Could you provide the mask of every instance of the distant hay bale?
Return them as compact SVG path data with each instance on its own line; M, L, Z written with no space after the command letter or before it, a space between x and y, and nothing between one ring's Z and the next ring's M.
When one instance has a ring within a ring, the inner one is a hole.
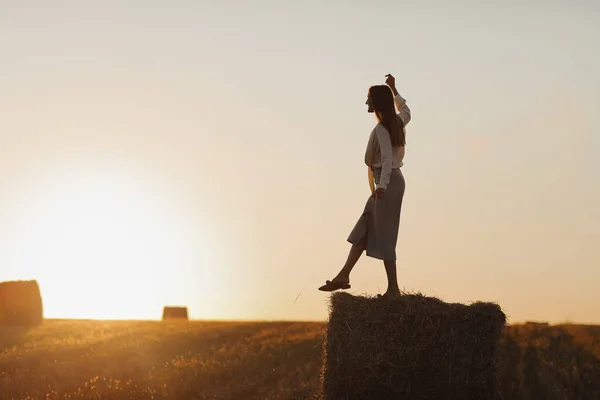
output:
M38 325L42 323L43 319L43 311L42 300L39 286L36 280L29 280L25 281L14 281L0 282L0 325Z
M548 322L540 321L527 321L526 320L525 325L536 326L549 326L549 324Z
M324 362L322 373L322 395L325 400L387 399L436 400L493 399L497 391L496 370L496 350L506 322L506 317L497 304L479 302L469 305L446 303L438 299L416 294L404 295L397 299L358 297L345 293L334 293L331 298L329 322L327 327Z
M177 306L165 306L163 309L163 313L162 318L163 320L174 319L179 319L188 320L188 312L187 307Z

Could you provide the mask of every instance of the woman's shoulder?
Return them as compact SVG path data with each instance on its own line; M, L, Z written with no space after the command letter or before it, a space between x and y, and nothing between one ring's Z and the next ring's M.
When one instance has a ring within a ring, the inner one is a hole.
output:
M382 124L378 123L373 127L373 128L370 133L371 138L372 137L376 136L378 130L380 125Z
M378 122L374 127L372 131L372 133L374 133L381 129L385 129L384 125L380 122Z
M385 129L381 123L377 123L374 127L370 133L369 138L370 136L370 140L377 140L377 137L378 133L382 128Z
M371 134L375 136L378 134L387 134L387 129L381 122L377 123L373 129Z

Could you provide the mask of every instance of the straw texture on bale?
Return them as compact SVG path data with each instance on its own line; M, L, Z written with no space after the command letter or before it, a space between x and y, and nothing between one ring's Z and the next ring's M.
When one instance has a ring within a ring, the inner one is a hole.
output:
M331 296L330 312L326 336L324 363L322 373L322 397L327 400L352 400L356 399L437 400L493 399L497 391L496 366L496 351L507 319L498 304L478 302L470 305L446 303L438 299L417 294L407 294L395 299L353 296L346 293L336 293Z
M0 324L5 325L38 325L42 323L43 319L43 308L40 290L38 283L34 280L28 280L24 281L14 281L0 282Z
M162 318L163 320L172 319L179 319L188 320L188 312L187 307L175 306L165 306L163 309L163 313Z

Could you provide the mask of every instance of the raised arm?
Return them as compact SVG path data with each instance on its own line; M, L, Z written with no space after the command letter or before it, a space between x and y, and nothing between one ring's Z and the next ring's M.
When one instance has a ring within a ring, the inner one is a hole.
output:
M411 109L407 106L406 101L399 93L396 88L395 83L395 78L389 73L386 77L386 83L392 91L394 96L394 102L398 112L397 116L398 115L402 121L405 126L410 122L411 118Z

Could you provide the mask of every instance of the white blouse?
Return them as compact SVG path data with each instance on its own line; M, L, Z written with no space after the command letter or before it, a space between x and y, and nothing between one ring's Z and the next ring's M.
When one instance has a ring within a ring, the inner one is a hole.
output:
M377 184L377 188L386 189L390 179L391 171L394 168L399 168L403 166L403 160L405 152L405 146L397 146L392 148L390 136L386 128L382 124L378 123L370 134L365 155L365 164L370 167L382 168L380 180L379 184ZM411 112L404 98L399 94L393 98L398 112L397 116L403 123L405 127L411 119Z

